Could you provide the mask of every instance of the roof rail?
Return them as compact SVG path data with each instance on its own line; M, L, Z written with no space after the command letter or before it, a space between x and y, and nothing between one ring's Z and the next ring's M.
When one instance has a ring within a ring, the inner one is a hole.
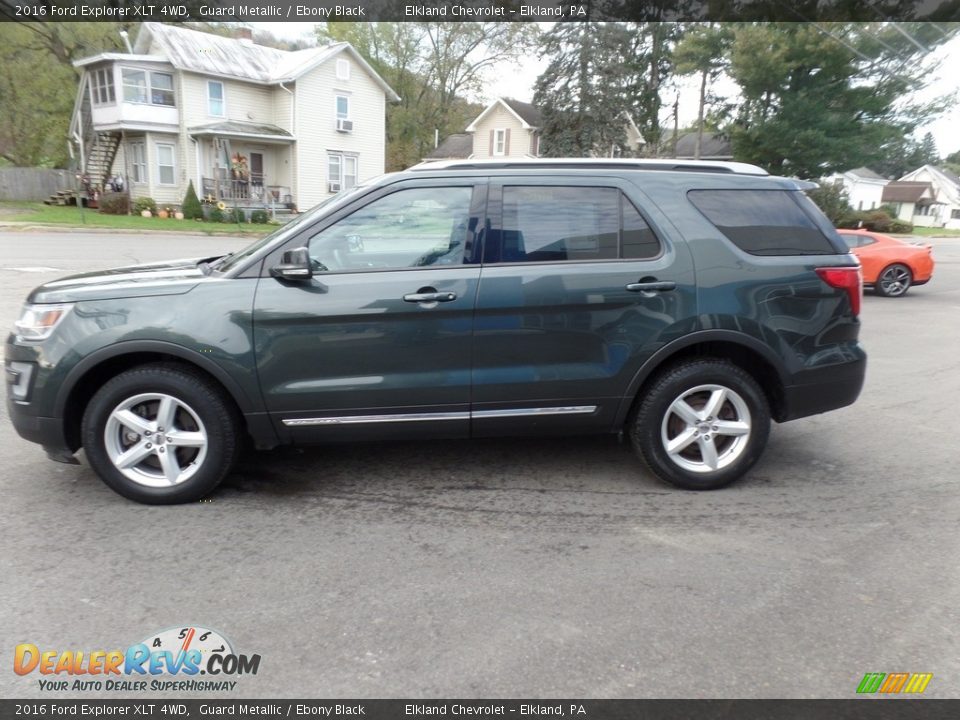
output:
M673 171L723 173L767 176L768 172L757 166L739 162L717 161L700 161L670 158L643 159L557 158L531 158L512 160L486 159L447 160L425 161L411 167L410 171L439 170L454 170L537 169L547 168L554 169L629 169L655 171Z

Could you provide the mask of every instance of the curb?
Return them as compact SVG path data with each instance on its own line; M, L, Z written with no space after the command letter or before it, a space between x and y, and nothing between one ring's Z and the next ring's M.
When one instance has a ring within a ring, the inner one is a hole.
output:
M263 237L266 233L256 233L244 230L232 232L210 233L199 230L164 230L111 228L84 226L45 225L26 222L0 222L0 231L41 232L54 232L92 234L125 235L133 234L140 235L208 237L212 239L235 237L243 237L256 238Z

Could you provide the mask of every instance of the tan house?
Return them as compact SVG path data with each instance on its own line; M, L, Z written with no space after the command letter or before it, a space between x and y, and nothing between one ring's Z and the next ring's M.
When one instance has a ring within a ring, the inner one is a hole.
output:
M501 97L494 100L467 127L465 132L450 135L425 157L425 161L464 159L510 159L535 158L540 156L541 127L542 119L540 111L532 104ZM635 155L644 144L641 133L629 115L624 113L626 149ZM616 156L622 154L623 148L596 148L593 157Z
M249 207L288 205L304 210L338 192L385 171L385 102L400 99L348 42L291 52L254 44L248 30L231 39L172 25L142 23L135 45L126 53L103 53L74 62L83 70L70 130L70 139L76 162L83 168L90 197L112 186L126 188L133 198L150 196L160 204L180 204L191 180L201 198Z

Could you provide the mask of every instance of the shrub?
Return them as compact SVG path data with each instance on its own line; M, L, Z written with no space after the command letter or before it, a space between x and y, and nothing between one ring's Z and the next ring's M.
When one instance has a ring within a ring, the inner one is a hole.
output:
M224 216L223 212L219 208L214 205L209 207L206 212L206 217L207 221L214 223L219 223L224 221Z
M911 233L913 228L911 224L892 217L885 211L880 209L847 213L836 227L853 229L860 228L875 232L886 233Z
M191 179L182 204L182 210L185 219L203 219L203 208L197 195Z
M224 217L223 222L228 223L242 223L246 222L246 217L244 211L239 208L228 208L224 213Z
M269 220L269 216L266 210L258 209L251 212L250 218L250 222L254 224L267 224Z
M134 200L133 209L136 214L140 214L143 210L148 210L155 214L157 211L157 206L155 200L149 197L141 197Z
M116 215L127 215L130 211L130 197L124 192L106 192L101 197L99 201L99 212L103 214Z
M824 182L820 187L807 191L807 195L836 227L851 211L848 195L841 182Z
M869 230L882 233L889 232L893 224L893 218L886 212L882 210L872 210L864 213L863 219L863 226Z
M889 232L897 234L909 234L913 232L914 226L910 223L898 219L894 219L891 223Z

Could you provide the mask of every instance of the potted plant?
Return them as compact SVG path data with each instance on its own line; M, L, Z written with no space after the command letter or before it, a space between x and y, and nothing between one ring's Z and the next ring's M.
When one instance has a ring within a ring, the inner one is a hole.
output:
M169 214L168 209L164 208L165 209L160 209L158 212L158 217L161 219L165 219L167 218Z

